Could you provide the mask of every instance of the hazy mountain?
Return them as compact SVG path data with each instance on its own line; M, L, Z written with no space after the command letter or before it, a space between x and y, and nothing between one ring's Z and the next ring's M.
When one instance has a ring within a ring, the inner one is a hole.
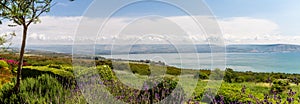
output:
M218 49L220 50L215 50L212 52L223 52L224 51L224 47L213 45L199 44L201 45L177 45L155 44L140 44L138 45L95 45L95 47L96 48L88 48L90 47L94 47L94 46L89 45L89 46L85 45L77 46L74 49L82 50L87 51L93 49L95 49L95 53L98 54L112 54L110 53L117 54L141 54L162 53L196 53L194 52L203 53L209 53L213 51L210 50L213 49ZM227 45L225 50L229 53L262 53L283 52L300 52L300 45L277 44L276 44L271 44L273 45ZM55 45L43 46L39 46L35 45L37 46L28 46L28 48L26 49L51 51L63 53L72 53L72 45ZM214 47L216 48L211 48Z

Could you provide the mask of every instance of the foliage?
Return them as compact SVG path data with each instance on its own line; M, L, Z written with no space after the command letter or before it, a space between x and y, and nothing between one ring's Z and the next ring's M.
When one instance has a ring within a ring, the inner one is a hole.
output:
M5 62L7 61L1 60L0 61L0 70L2 68L9 67L9 65Z
M66 71L62 69L50 68L47 66L27 66L23 67L23 72L22 76L26 78L29 77L34 77L39 76L43 74L51 74L56 75L67 78L71 78L70 79L74 77L72 72Z
M77 80L79 84L84 84L85 88L88 87L87 89L92 90L87 92L92 96L88 96L88 100L89 98L91 102L96 102L95 99L104 98L106 98L106 100L111 100L115 101L112 97L126 103L131 103L135 104L144 103L154 103L160 101L168 96L170 96L170 97L178 100L177 102L179 102L183 101L184 96L185 96L181 87L177 83L178 80L168 77L160 78L162 77L156 77L148 80L143 84L143 88L141 89L136 89L131 87L124 84L117 78L115 74L112 70L108 65L101 65L103 66L98 66L95 68L86 68L80 67L76 68L77 78L78 79L82 79L83 80ZM172 100L166 100L166 103L176 102L172 99ZM96 74L100 76L100 79L95 79ZM93 96L91 95L97 94L99 96ZM83 77L88 80L84 80L81 78L84 78ZM110 95L107 93L109 93L113 96L108 96ZM176 91L175 88L179 88ZM117 103L115 102L109 102L112 103ZM97 82L95 83L93 85L93 82ZM94 73L97 72L98 74ZM131 96L126 96L129 95Z
M115 62L113 63L111 60L105 59L102 60L95 60L95 62L96 66L103 65L107 65L113 69L114 69L114 66L120 66L118 65L112 65L115 64L119 64ZM121 68L116 68L119 69L123 69Z
M181 69L175 67L169 66L168 65L166 73L170 75L175 75L176 76L181 74Z
M19 92L20 90L22 66L23 66L24 55L25 51L27 34L29 26L33 23L37 23L40 22L39 17L41 15L46 12L49 12L51 7L52 7L51 4L52 0L4 0L0 1L0 15L3 19L11 21L16 24L8 26L15 26L17 25L22 26L23 33L22 36L22 45L21 45L19 61L17 72L17 81L15 87L15 92ZM1 24L2 24L1 20L0 23Z
M208 75L204 73L199 71L194 77L196 78L203 79L209 79L209 76Z
M44 74L47 74L52 76L58 80L59 80L60 83L64 85L62 86L69 87L70 87L76 84L75 82L74 75L72 72L64 70L64 68L60 69L52 68L47 67L49 66L27 66L23 67L22 77L23 79L28 78L36 78ZM68 68L70 67L65 67Z
M151 73L151 71L154 71L160 73L160 74L165 73L170 75L174 75L176 76L181 74L181 69L171 66L163 66L159 65L151 64L150 65L145 63L131 62L127 63L121 62L115 62L107 64L108 65L112 64L113 69L115 70L128 71L134 73L134 74L145 75L155 74L156 73ZM189 73L193 73L196 71L192 71Z
M66 101L66 100L70 94L70 90L64 89L64 88L59 82L59 81L52 77L48 75L42 75L36 78L26 78L26 79L22 81L22 86L20 87L20 91L18 94L12 93L13 83L9 83L4 85L0 92L0 103L6 104L7 103L25 103L29 104L36 103L53 103L58 104Z
M10 69L8 68L9 66L4 60L0 60L0 90L2 86L2 85L6 83L10 82L10 81L13 76Z
M219 69L214 69L216 70L212 70L211 73L210 78L213 80L222 80L224 75L224 71L223 71Z
M130 65L130 71L131 69L132 73L136 74L135 73L142 75L150 75L151 73L149 66L150 65L143 64L139 64L132 63L128 64Z
M5 34L1 36L0 37L0 49L1 47L0 51L2 51L6 52L10 45L12 45L11 40L12 40L15 35L16 37L15 33L8 33L10 34ZM1 23L1 19L0 21Z
M84 104L90 101L96 101L98 99L108 99L115 102L109 102L112 103L121 103L116 100L117 99L126 103L154 103L160 101L166 96L170 96L175 98L180 101L185 97L184 93L180 86L177 83L178 80L176 76L182 74L193 75L202 79L206 79L213 73L224 73L220 70L215 71L205 70L190 70L186 73L181 72L181 69L174 67L170 70L176 70L173 75L168 75L168 77L157 77L148 79L144 84L141 84L142 89L135 89L121 82L112 70L108 62L103 62L96 67L87 67L77 66L73 69L68 62L61 64L45 64L42 66L25 66L24 69L22 84L27 83L26 86L33 86L29 83L37 83L33 81L46 74L56 80L66 93L59 98L54 98L58 100L52 103L56 103L58 102L68 104L80 103ZM191 103L202 103L201 100L205 96L208 100L205 101L212 101L215 103L223 103L227 104L234 103L248 103L252 104L259 103L297 103L300 101L299 86L295 83L298 82L299 74L273 73L249 72L251 71L243 72L238 72L228 68L225 72L224 81L218 91L217 96L212 96L205 92L206 89L217 90L213 88L206 87L206 83L213 80L199 80L192 98L186 102ZM115 63L111 64L114 68L115 71L120 71L128 74L127 70L136 72L134 76L142 76L146 78L153 77L148 75L154 70L161 72L171 66L156 66L154 67L145 63L132 62L128 64L122 63ZM17 94L13 94L8 98L2 98L3 95L8 96L9 93L13 86L15 81L7 81L1 90L1 104L6 99L20 101L19 99L26 95L27 96L31 96L28 94L36 94L32 96L38 96L38 93L28 93L25 90L24 95ZM46 59L50 59L49 62L57 62L70 59L48 57L30 56L27 61L31 64L35 64L35 62L45 61ZM36 97L36 99L29 97L30 103L34 103L34 101L41 101L35 103L50 103L46 99L53 98L49 91L49 97ZM83 84L88 86L85 90L90 90L91 94L83 96L78 87ZM84 60L81 62L85 62L89 63L95 60ZM77 80L75 84L75 79L79 79L81 78L86 78L86 80ZM216 74L216 78L222 76L222 74ZM132 83L131 79L123 79L128 81ZM96 79L96 76L100 76L100 79ZM35 89L44 89L45 87L37 88ZM180 89L175 91L175 87ZM169 92L163 94L159 92ZM173 95L169 93L174 91ZM64 98L68 96L68 100ZM73 74L76 73L76 78ZM21 87L21 92L24 91ZM37 59L40 61L33 61ZM58 92L56 95L60 96ZM95 94L100 95L101 96L96 96ZM12 57L13 60L13 55L8 57ZM195 73L199 73L196 76ZM47 85L51 87L53 85ZM29 89L31 87L25 87ZM24 98L22 101L25 102ZM194 78L189 76L188 76L190 78ZM41 84L37 86L42 86ZM59 91L60 89L55 89Z
M234 82L232 80L237 77L233 70L234 69L227 68L225 73L224 80L225 81L230 83Z
M271 88L271 92L274 93L282 93L284 91L288 90L290 86L289 85L289 81L287 80L278 79L274 81L273 80L273 84Z
M25 25L27 26L31 24L32 23L36 23L40 21L38 18L42 13L50 11L51 3L52 0L4 0L0 2L0 14L3 19L11 20L12 21L18 25Z

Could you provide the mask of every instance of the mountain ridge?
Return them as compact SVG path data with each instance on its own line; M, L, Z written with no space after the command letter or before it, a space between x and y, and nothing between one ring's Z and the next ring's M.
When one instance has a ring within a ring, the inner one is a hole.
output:
M285 52L300 52L300 45L288 44L268 44L264 45L258 44L242 44L226 45L226 47L221 47L221 46L205 44L189 45L181 45L159 44L148 44L126 45L114 45L114 46L106 44L97 44L99 45L95 45L95 53L100 55L103 54L142 54L163 53L201 53L220 52L224 52L225 48L227 53L264 53ZM45 45L41 46L37 45L31 45L26 48L29 50L41 50L57 52L62 53L72 53L72 45ZM85 50L85 51L90 49L90 48L86 46L92 46L90 45L78 45L77 44L76 49L81 50ZM218 50L212 51L212 48Z

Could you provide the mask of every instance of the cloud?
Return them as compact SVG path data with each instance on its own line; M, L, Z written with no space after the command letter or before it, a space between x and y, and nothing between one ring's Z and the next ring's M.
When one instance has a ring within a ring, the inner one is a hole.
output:
M300 36L287 35L287 34L282 33L282 29L279 25L272 21L264 19L253 18L245 17L233 17L235 18L230 18L219 20L219 22L221 26L222 29L223 27L224 36L226 43L231 44L300 44Z
M60 6L64 6L65 7L69 5L66 3L65 3L60 2L55 5Z
M44 34L41 34L33 33L31 34L30 34L28 38L30 39L37 40L45 40L46 38Z
M245 43L248 44L255 43L260 44L261 42L266 43L272 43L276 42L278 37L280 33L280 27L275 23L271 21L263 19L252 18L246 17L233 17L235 18L230 18L219 20L220 25L223 30L225 40L229 43L241 44Z
M34 24L30 25L28 32L28 44L65 44L72 43L74 34L77 27L81 18L82 17L60 17L48 16L44 16L39 19L41 19L41 23ZM21 26L14 27L10 27L6 26L13 23L11 22L6 22L2 25L0 25L0 30L4 30L5 31L0 31L0 34L10 32L15 32L17 36L13 39L15 45L21 44L22 30Z
M128 17L118 17L107 20L103 18L93 18L77 16L71 17L44 16L40 18L42 22L40 23L31 25L28 34L28 44L72 44L75 38L78 42L87 43L95 43L95 41L100 44L114 43L118 44L122 44L126 43L133 44L173 43L183 44L184 43L191 43L206 44L208 40L220 40L215 37L213 31L218 31L218 27L222 29L224 36L225 43L230 44L268 44L279 43L300 44L300 36L286 36L281 34L279 25L269 20L256 18L244 17L223 18L216 21L214 18L206 16L195 16L195 18L200 18L202 27L200 27L195 23L191 17L187 16L161 17L157 16L142 17L137 19ZM21 40L21 27L8 27L6 26L12 22L6 22L2 25L0 25L0 34L15 31L18 36L14 38L14 44L20 44ZM100 25L100 23L105 21L107 25ZM220 27L214 24L218 22Z

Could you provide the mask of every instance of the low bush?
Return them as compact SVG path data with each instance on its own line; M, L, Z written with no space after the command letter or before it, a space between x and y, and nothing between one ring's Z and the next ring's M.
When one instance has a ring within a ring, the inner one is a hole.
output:
M204 79L209 79L209 76L207 74L200 72L198 73L194 76L195 78Z
M284 91L288 90L290 88L289 83L289 81L288 80L278 79L274 81L273 82L271 89L271 92L274 93L282 93Z
M129 63L131 71L133 71L131 72L135 74L146 75L150 75L151 73L149 65L145 64L130 63Z
M181 69L174 67L168 66L167 69L166 73L170 75L175 75L176 76L181 74Z
M6 61L2 60L0 60L0 70L2 68L9 67L9 66Z
M28 78L36 78L44 74L46 74L50 75L54 77L62 83L60 84L64 84L63 85L68 87L74 85L75 83L74 75L73 73L62 69L50 68L47 66L26 66L24 67L23 68L22 73L22 77L23 79Z
M157 77L147 80L143 85L143 89L136 89L131 87L124 84L117 78L115 74L112 70L108 65L101 65L103 66L98 66L95 68L83 68L78 67L78 71L77 71L77 67L75 72L78 72L76 75L78 75L76 79L80 79L82 80L77 80L77 82L81 83L79 84L85 86L85 88L91 88L86 90L93 90L91 91L87 91L89 95L90 94L96 92L100 92L98 93L94 93L98 96L93 95L86 97L92 101L92 102L96 102L97 100L90 99L93 98L108 98L105 100L115 100L109 97L113 97L118 100L116 101L121 101L127 103L139 104L142 103L154 103L159 102L163 100L167 97L171 97L167 100L165 100L165 104L166 103L182 102L185 96L182 88L177 83L178 79L177 81L175 78L166 77L162 78L163 77ZM101 79L94 79L92 78L97 78L98 74L100 78ZM137 69L142 67L138 66L140 67L135 66L136 68ZM106 87L100 87L104 85ZM177 88L176 90L174 89ZM112 96L107 96L110 95Z
M103 65L107 65L111 68L114 69L114 65L112 64L115 64L115 62L113 63L111 60L105 59L101 60L95 60L96 67L97 66L101 65L99 66Z
M10 82L11 78L13 78L13 76L10 69L8 68L9 66L5 61L1 60L0 61L0 90L2 86L2 85L6 83Z
M60 84L58 80L48 75L42 75L36 78L27 78L21 81L20 91L18 94L14 94L12 90L13 90L14 83L8 83L4 85L2 89L0 89L0 103L3 104L12 104L10 103L19 104L35 104L50 103L57 104L65 102L68 97L72 95L70 95L70 90L66 89Z

